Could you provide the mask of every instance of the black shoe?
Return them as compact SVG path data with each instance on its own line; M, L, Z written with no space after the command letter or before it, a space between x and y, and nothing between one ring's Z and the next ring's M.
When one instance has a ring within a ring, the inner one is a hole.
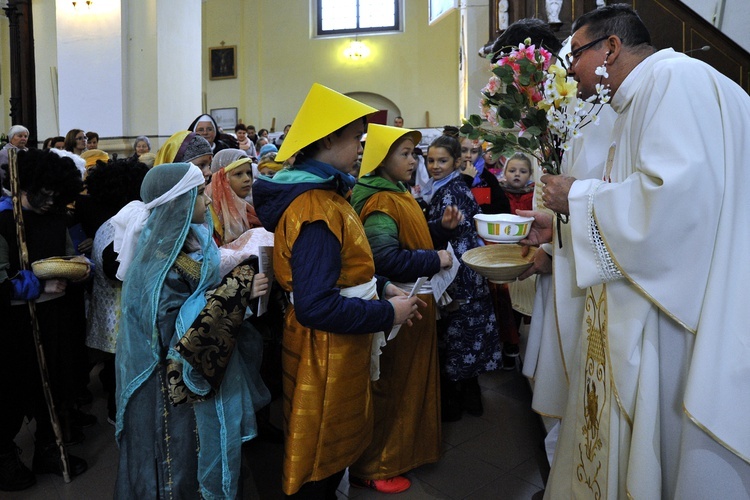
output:
M454 422L460 420L462 417L462 400L460 382L444 381L441 385L441 420L444 422Z
M67 413L66 417L72 427L80 429L90 427L96 424L98 420L96 416L74 409L70 409Z
M77 407L85 406L91 404L93 400L93 394L86 388L81 391L75 398L74 402Z
M10 452L0 454L0 491L17 491L24 490L34 485L36 481L34 473L26 467L20 459L19 451L15 449Z
M79 428L67 426L63 426L63 442L65 446L71 446L83 443L85 440L85 435Z
M462 381L462 408L469 414L475 416L483 416L483 406L481 396L481 389L478 383L478 378L476 377L475 377Z
M512 357L518 357L520 353L520 349L518 344L513 344L505 343L503 347L503 353L505 356Z
M508 355L504 352L502 354L502 369L506 371L514 371L517 367L517 363L519 358L518 355L514 356Z
M59 448L53 444L42 447L37 447L35 451L32 466L33 471L38 474L52 473L63 477L63 470ZM68 453L69 472L71 477L78 476L87 470L88 466L84 459Z

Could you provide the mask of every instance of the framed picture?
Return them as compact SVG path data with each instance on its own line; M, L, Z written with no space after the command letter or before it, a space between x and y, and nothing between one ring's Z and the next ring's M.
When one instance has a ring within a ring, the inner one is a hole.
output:
M225 131L233 131L235 126L237 125L238 112L238 108L216 108L210 110L210 114L216 121L218 126Z
M443 18L453 9L458 7L458 0L429 0L429 24L431 25L437 22Z
M211 80L227 79L236 78L236 46L221 46L219 47L213 47L209 48L209 55L210 77Z

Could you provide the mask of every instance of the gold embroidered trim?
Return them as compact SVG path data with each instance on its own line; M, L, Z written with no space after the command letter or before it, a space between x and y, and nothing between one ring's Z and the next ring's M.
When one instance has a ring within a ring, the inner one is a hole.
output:
M717 436L706 427L697 420L687 409L683 402L683 411L690 420L700 429L708 435L715 441L747 463L750 463L750 457L746 457L737 450L725 442Z
M610 376L607 369L606 344L607 312L606 291L602 286L598 297L594 295L594 288L587 289L585 310L586 314L586 349L583 378L583 394L579 394L579 403L583 412L583 424L580 430L578 445L578 464L576 468L576 477L579 483L585 486L596 499L601 499L607 490L609 435L609 411L608 390L610 386ZM579 412L578 423L581 415ZM601 458L599 452L603 452Z
M184 252L180 252L175 261L175 265L178 271L187 278L197 282L200 281L201 271L201 263L197 262L191 258Z

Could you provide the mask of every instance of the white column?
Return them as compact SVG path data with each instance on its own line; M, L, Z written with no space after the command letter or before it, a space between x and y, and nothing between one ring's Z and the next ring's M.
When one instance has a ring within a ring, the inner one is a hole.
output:
M102 137L123 136L123 103L121 6L119 0L95 0L88 6L85 1L77 1L75 8L70 0L56 2L57 67L59 114L59 128L61 135L74 128L97 131Z

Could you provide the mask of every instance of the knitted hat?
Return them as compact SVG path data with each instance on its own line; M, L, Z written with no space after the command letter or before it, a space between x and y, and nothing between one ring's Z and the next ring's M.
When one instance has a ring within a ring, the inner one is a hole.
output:
M153 167L155 163L156 158L156 154L154 153L149 152L143 154L138 157L138 162L145 164L149 169Z
M375 124L370 124L368 127L367 139L363 154L359 177L361 177L375 170L385 159L392 145L405 136L409 136L415 146L419 144L422 134L418 131L397 127Z
M258 164L258 170L265 168L268 168L276 172L280 171L284 167L283 163L275 162L276 155L272 153L261 158Z
M283 162L307 146L358 119L378 110L319 84L315 83L310 90L297 115L277 155L277 161Z
M182 155L177 155L174 160L176 162L190 162L193 160L203 156L212 154L212 150L210 145L206 139L199 135L194 135L191 137L186 138L186 146Z
M97 161L101 160L106 163L110 159L107 153L101 150L97 149L93 149L84 151L80 156L85 160L85 164L86 170L96 165Z
M278 148L273 144L267 144L263 146L262 146L259 152L259 156L262 157L267 153L274 152L272 153L276 153L278 152Z

